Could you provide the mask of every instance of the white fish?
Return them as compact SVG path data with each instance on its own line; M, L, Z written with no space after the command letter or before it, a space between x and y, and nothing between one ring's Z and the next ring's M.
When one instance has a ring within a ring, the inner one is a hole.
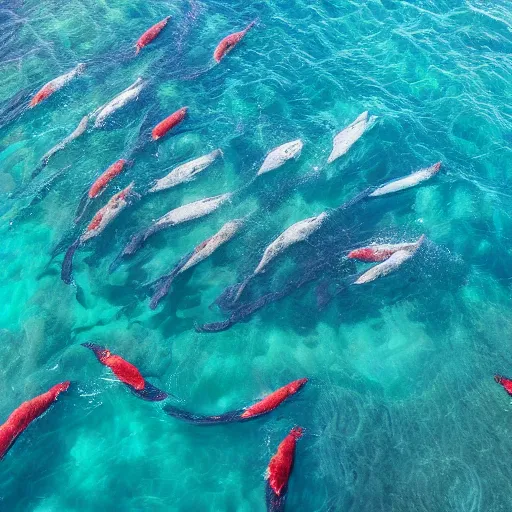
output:
M237 233L243 224L242 220L239 219L228 222L222 226L220 230L214 235L195 247L194 253L191 257L180 270L178 273L181 273L201 262L212 254L221 246L233 238Z
M266 157L256 176L258 176L268 172L277 169L289 160L293 158L299 158L303 147L303 142L299 139L284 144L272 150Z
M111 222L125 209L128 204L127 198L133 193L134 182L132 182L124 189L114 195L110 199L95 215L80 238L80 242L83 243L89 239L98 236L107 226Z
M415 251L423 241L426 235L422 235L416 242L409 243L389 244L375 244L353 250L348 254L348 258L356 259L360 261L371 262L376 262L383 261L396 252L403 250L408 251Z
M290 246L298 242L306 240L313 232L320 228L320 227L327 217L325 212L317 216L305 219L294 224L288 228L271 243L265 250L262 258L254 271L254 275L260 273L269 262Z
M87 128L88 122L88 116L84 116L75 130L58 144L51 149L43 156L42 161L43 166L47 165L48 161L54 154L63 149L70 143L83 134Z
M243 224L243 219L239 219L225 223L218 232L195 247L190 256L185 256L173 269L170 273L160 278L156 282L156 286L155 291L150 302L150 308L155 309L163 297L167 295L175 278L180 274L201 262L208 257L221 246L233 238Z
M82 245L90 239L95 237L102 233L107 226L124 210L129 203L128 198L132 195L136 195L133 191L133 181L130 185L110 198L110 199L95 215L80 237L69 247L65 255L62 265L61 278L66 284L70 284L72 279L73 260L76 250Z
M75 68L67 73L60 76L50 81L43 86L34 96L29 104L29 108L32 108L41 102L54 93L62 88L70 82L74 78L82 73L85 69L85 63L79 63Z
M210 213L217 209L219 206L231 197L232 193L227 193L221 195L210 197L187 204L172 210L157 220L154 224L156 228L161 229L201 217Z
M379 187L368 196L370 197L376 197L413 187L420 183L429 179L439 171L441 167L441 161L429 167L419 170L403 178L397 179Z
M320 227L327 217L327 214L324 212L317 216L305 219L294 224L288 228L280 235L266 248L262 257L259 263L251 275L241 283L234 298L234 303L238 300L245 288L252 278L261 273L268 263L293 244L306 240L310 235Z
M168 189L185 182L192 181L198 173L206 169L210 165L219 157L223 155L221 149L217 149L208 154L191 161L185 163L177 167L164 177L155 181L149 192L150 193Z
M141 248L149 237L160 230L208 215L214 211L223 203L231 197L232 193L225 194L199 200L179 207L170 211L152 224L147 228L133 235L130 240L121 253L116 259L111 266L111 271L116 268L120 260L125 257L132 255Z
M139 94L146 84L140 76L134 83L115 97L112 100L95 111L91 116L96 116L94 127L97 128L103 125L105 121L108 117L131 101L137 98Z
M414 256L424 239L424 237L421 237L415 247L411 250L400 250L394 253L387 259L385 261L374 266L360 276L353 284L364 284L385 276L396 270L404 263Z
M368 120L368 110L359 115L356 120L336 135L333 140L333 149L328 158L327 163L331 163L338 158L346 154L351 147L364 133L367 129L371 127L377 118L376 116L371 116Z

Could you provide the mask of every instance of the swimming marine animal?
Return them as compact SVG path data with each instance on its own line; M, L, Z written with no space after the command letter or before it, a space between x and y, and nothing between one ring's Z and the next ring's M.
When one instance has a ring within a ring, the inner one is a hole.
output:
M143 48L153 41L160 33L167 24L171 17L172 16L168 16L162 20L154 25L142 34L136 43L136 54L138 54L142 48Z
M227 36L219 43L214 52L213 56L215 61L219 63L225 55L231 51L243 38L251 28L255 25L255 21L253 21L243 30L239 32L234 33Z
M85 69L85 64L79 63L73 70L54 79L44 85L32 98L29 104L29 108L32 108L40 103L46 99L51 95L62 88L78 75L82 74Z
M208 167L219 157L223 155L222 151L219 148L209 153L191 161L185 163L175 168L168 174L164 177L155 181L152 185L148 192L151 193L171 188L182 183L191 181L195 179L196 175Z
M438 173L441 167L441 162L437 162L437 163L427 168L421 169L405 177L391 181L379 187L371 193L370 192L369 197L376 197L399 191L413 187L429 179L433 176Z
M299 158L303 145L303 141L299 139L284 144L272 150L266 157L262 165L258 171L257 176L279 168L287 161L293 158Z
M130 196L138 197L133 191L134 182L110 198L106 205L101 208L95 215L80 237L69 247L64 258L61 273L62 280L67 284L71 283L72 268L73 258L76 250L88 240L97 236L102 233L107 226L124 210L129 203L128 200Z
M222 227L216 234L197 245L191 253L186 257L185 261L181 260L169 274L163 276L157 280L157 285L150 302L150 308L155 309L159 303L168 293L172 283L177 276L196 265L211 255L221 246L233 238L237 233L243 224L243 220L236 220L225 223Z
M322 224L327 218L327 214L324 212L317 216L308 218L298 222L289 227L270 244L267 246L259 263L251 275L242 282L239 287L234 300L236 302L251 279L262 272L269 263L282 252L292 245L305 240L314 232L320 228Z
M272 458L269 464L266 475L267 482L266 491L267 512L280 512L284 511L285 500L289 478L293 467L295 455L296 443L303 433L302 427L294 427L280 444L275 455Z
M333 148L331 153L328 158L327 163L331 163L335 160L347 153L352 146L364 133L368 129L372 126L377 118L375 115L368 118L368 110L359 115L353 122L334 137L333 142Z
M509 379L505 377L499 375L495 375L494 378L495 382L502 385L505 390L508 394L512 396L512 380Z
M18 437L33 421L44 413L56 400L59 394L67 390L70 384L68 380L54 386L44 393L36 397L24 402L11 413L3 425L0 426L0 459L3 458Z
M129 243L125 247L121 253L111 265L110 272L116 268L119 261L127 256L131 256L143 246L145 242L151 235L169 227L202 217L215 211L218 207L232 196L231 192L192 202L172 210L161 217L147 228L132 236Z
M412 249L406 250L399 250L395 252L386 260L372 267L361 275L353 284L364 284L385 276L395 271L404 263L413 257L425 239L424 235L413 245Z
M168 397L167 393L157 388L144 379L141 373L135 366L119 356L112 353L104 347L91 343L82 343L83 346L93 351L100 363L110 368L119 380L129 387L132 392L145 400L152 401L162 401Z
M401 250L410 251L414 251L423 241L425 237L423 234L420 239L412 243L388 244L376 244L353 250L346 256L349 258L365 262L380 262L386 260L393 254Z
M169 116L155 126L152 131L152 136L153 140L157 140L165 135L172 129L183 121L188 111L188 107L183 107Z
M56 153L62 150L72 142L79 137L86 131L88 124L89 116L84 116L77 127L73 132L52 148L44 155L41 161L41 165L32 172L32 178L38 175L41 171L48 163L51 157Z
M146 84L140 76L135 82L116 96L108 103L98 108L91 116L96 118L95 121L94 127L98 128L102 126L107 118L130 102L137 98Z
M92 199L99 197L103 193L109 182L122 172L128 163L126 159L119 159L108 167L94 182L80 203L76 213L75 223L79 222Z
M308 378L302 378L289 383L275 391L253 405L240 410L231 411L217 416L206 416L194 414L169 405L164 407L164 411L168 414L179 419L192 423L200 425L209 425L221 423L239 422L250 420L268 413L274 410L284 401L298 392L307 382Z

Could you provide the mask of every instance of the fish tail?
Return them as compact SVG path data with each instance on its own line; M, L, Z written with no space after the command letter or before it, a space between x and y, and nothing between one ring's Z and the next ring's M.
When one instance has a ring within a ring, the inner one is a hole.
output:
M230 318L224 321L200 325L195 323L195 331L199 333L206 333L221 332L229 329L235 322Z
M244 32L247 33L250 29L254 27L259 20L259 18L255 18L252 22L251 21L245 29Z
M129 242L122 251L116 258L112 263L109 268L109 272L111 273L117 269L120 265L125 257L133 255L136 252L141 248L142 248L147 238L155 231L153 227L151 227L132 235L132 236Z
M496 383L501 384L503 379L503 377L502 376L497 374L497 375L494 376L494 379Z
M251 280L253 278L254 274L252 274L243 281L240 284L236 293L233 299L233 303L237 302L241 296L244 290Z
M286 489L283 489L281 495L277 495L272 488L268 480L267 479L266 488L266 496L267 512L284 512L285 508Z
M175 418L191 423L199 425L210 425L224 423L228 423L240 421L242 411L238 410L229 412L218 416L207 416L195 414L175 407L170 405L166 405L163 410L169 415Z
M74 222L75 224L79 223L86 211L91 202L91 200L89 197L88 192L85 192L81 198L79 204L75 213L75 217Z
M99 361L101 357L101 355L105 352L105 348L93 343L87 342L80 344L83 346L92 350L98 359Z
M31 179L33 179L38 176L47 164L48 162L48 160L44 159L33 171L31 174Z
M152 296L150 302L150 309L153 310L157 307L162 299L168 294L171 287L172 282L174 281L175 275L171 274L172 275L165 276L159 280L156 286L155 291Z
M61 278L64 283L70 284L72 279L72 274L73 258L76 251L80 245L80 238L78 238L68 249L65 255L62 266L61 274Z
M164 400L168 397L167 393L157 388L147 381L145 380L145 384L143 389L139 390L133 389L133 392L141 398L148 401L160 401Z
M361 201L368 197L372 191L372 187L368 187L368 188L364 190L355 196L351 199L347 201L337 208L339 210L344 210L355 205L356 204Z

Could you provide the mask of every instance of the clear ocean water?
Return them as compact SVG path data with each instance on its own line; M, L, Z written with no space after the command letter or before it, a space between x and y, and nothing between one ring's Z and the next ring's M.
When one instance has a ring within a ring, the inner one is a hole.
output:
M65 379L74 382L68 393L21 436L0 464L0 509L11 512L144 511L265 511L265 470L280 441L293 425L303 425L287 499L287 511L385 512L510 512L512 401L493 380L494 373L512 375L511 268L512 204L512 13L509 0L244 1L240 0L0 0L0 344L0 423L17 405ZM277 258L248 288L241 299L245 305L303 275L318 261L329 262L323 275L222 333L196 333L194 325L224 320L227 314L211 305L225 288L241 280L256 266L266 245L293 222L337 207L364 190L442 160L442 171L422 186L339 210L313 237ZM81 231L72 224L79 198L96 176L117 159L131 154L135 164L118 177L95 203L88 217L131 180L141 189L176 165L220 147L225 157L191 182L145 199L123 212L101 235L78 250L71 287L59 279L63 252L50 256L63 238L70 243ZM272 413L247 423L200 427L164 415L161 404L139 400L80 344L89 340L105 346L138 366L149 381L173 394L170 403L196 413L213 414L244 407L295 378L311 379L302 392ZM155 235L135 257L109 275L108 267L133 233L174 207L198 199L238 189L232 200L212 215ZM429 241L399 272L364 286L347 286L348 277L367 267L344 259L348 250L371 242L390 243L415 240L424 232ZM148 306L147 286L229 219L248 216L245 230L205 261L176 280L171 293L154 313ZM139 99L114 115L101 130L91 130L53 158L36 180L29 179L44 154L74 129L80 120L140 77L151 80ZM366 110L379 117L375 125L340 160L326 166L334 135ZM267 151L297 137L305 141L301 159L252 181ZM33 110L19 109L42 85L80 63L87 63L85 73ZM141 146L139 133L186 104L190 115L172 136ZM219 40L258 18L258 23L220 64L212 67L212 53ZM158 38L135 58L133 44L146 29L169 14L173 17ZM333 299L321 309L316 299L329 284ZM68 166L66 172L46 186L54 173Z

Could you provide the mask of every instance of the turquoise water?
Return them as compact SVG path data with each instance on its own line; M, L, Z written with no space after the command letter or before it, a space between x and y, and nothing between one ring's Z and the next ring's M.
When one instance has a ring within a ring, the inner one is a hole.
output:
M0 190L2 287L0 316L1 422L19 403L66 379L74 385L46 415L29 427L0 465L0 509L12 511L264 511L264 472L275 448L293 425L305 426L289 487L287 511L509 512L512 476L509 466L511 400L492 380L493 373L512 374L510 309L512 193L508 180L512 163L512 15L508 1L417 0L319 1L189 1L5 0L0 3ZM341 291L322 311L317 308L318 279L222 333L199 334L193 326L227 318L218 308L208 308L226 287L238 282L255 268L266 245L293 222L335 208L369 186L375 186L441 160L443 171L419 188L359 204L335 215L309 242L291 249L249 285L243 299L247 303L286 285L317 260L330 262L324 278ZM77 251L72 287L59 280L63 253L50 260L55 246L80 234L72 222L80 196L98 174L121 156L133 156L134 162L95 203L91 213L132 180L142 189L173 166L221 147L225 157L190 183L148 198L122 213L103 234ZM311 378L300 394L269 415L248 423L197 428L164 415L160 405L137 399L79 343L98 342L137 365L151 382L175 395L171 403L196 413L213 414L244 407L295 378ZM107 268L132 234L174 207L200 198L241 189L240 194L209 217L155 235L133 259L110 275ZM343 260L347 250L369 243L412 241L424 232L429 240L414 259L393 275L361 287L345 287L347 276L367 267ZM229 220L248 215L246 228L205 262L176 280L171 294L155 312L149 311L146 284L169 270L185 254ZM29 177L44 153L75 129L80 119L130 85L139 75L152 80L138 101L115 114L102 130L91 130L53 158L35 183ZM333 136L366 109L379 120L344 157L326 167ZM53 78L72 69L79 61L87 64L86 72L36 108L13 117L16 105ZM296 137L305 141L301 159L251 182L267 151ZM140 132L186 104L190 115L174 135L157 144L138 145ZM259 23L220 65L210 68L217 41L257 18ZM158 39L133 59L133 43L145 29L169 14L174 16ZM26 207L52 174L69 165L37 204Z

